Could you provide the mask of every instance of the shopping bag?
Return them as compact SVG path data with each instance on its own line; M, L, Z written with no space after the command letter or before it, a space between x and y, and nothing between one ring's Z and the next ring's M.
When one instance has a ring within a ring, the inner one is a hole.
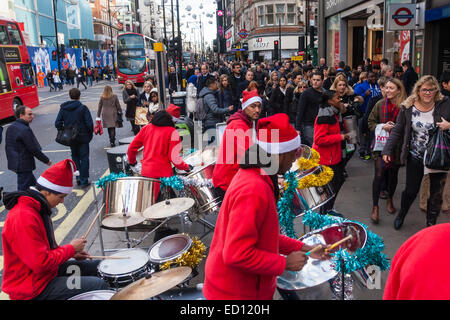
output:
M103 134L103 130L101 122L101 120L96 120L96 123L94 127L94 134L97 135L101 135Z
M389 132L388 132L382 128L385 125L381 123L376 126L375 133L375 141L373 149L373 151L382 151L389 137Z
M431 169L448 171L450 168L450 134L448 130L440 130L437 126L436 128L429 130L429 140L427 146L424 162L426 167Z

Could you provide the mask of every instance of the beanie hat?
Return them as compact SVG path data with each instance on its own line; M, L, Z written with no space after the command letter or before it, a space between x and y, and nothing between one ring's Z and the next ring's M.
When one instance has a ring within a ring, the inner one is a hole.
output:
M173 117L179 119L181 115L181 109L180 107L173 104L170 104L168 108L167 107L167 112Z
M78 171L76 171L76 166L74 162L70 159L66 159L53 165L45 171L43 173L37 180L37 184L43 187L48 190L64 194L68 194L72 192L73 184L73 175L79 175Z
M283 154L298 149L302 143L299 135L292 125L290 124L288 114L280 113L272 116L260 119L257 126L257 144L269 154Z
M250 105L256 102L258 102L262 104L262 100L260 96L258 94L257 90L247 91L249 90L245 90L243 91L242 110L243 110Z

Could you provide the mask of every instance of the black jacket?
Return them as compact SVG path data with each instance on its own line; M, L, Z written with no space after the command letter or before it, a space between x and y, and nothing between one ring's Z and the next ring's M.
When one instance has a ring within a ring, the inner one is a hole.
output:
M410 69L409 67L403 75L402 74L402 79L406 92L408 96L410 95L413 88L418 79L418 77L417 73L413 70L412 66Z
M72 126L76 124L80 127L80 137L78 141L80 144L84 144L88 143L92 140L93 134L93 122L91 114L88 108L79 101L77 100L72 100L64 103L60 106L60 110L55 121L55 127L60 130L64 128L64 126Z
M277 86L273 91L271 96L269 100L269 111L268 109L269 116L279 113L287 113L286 110L286 105L285 105L287 98L286 100L286 95L281 90L279 86ZM287 87L286 89L286 93L287 93Z
M402 143L400 161L402 165L406 164L410 148L412 136L412 106L414 102L411 97L403 102L394 127L392 130L384 148L382 154L392 156L395 154L395 150L398 143ZM450 98L444 96L444 99L436 103L433 112L434 123L443 121L441 119L442 116L446 121L450 121Z
M233 99L233 105L236 107L240 106L240 94L241 94L240 90L240 86L243 81L245 81L245 77L243 73L241 73L240 78L236 78L233 72L229 77L232 91Z
M7 128L5 138L5 148L8 164L8 169L17 172L33 171L36 167L35 162L35 157L44 163L48 163L49 159L46 155L42 153L42 149L29 125L25 120L17 119L12 125Z
M320 99L321 101L322 92L320 92L311 87L306 90L301 94L297 110L296 121L296 129L299 130L301 129L302 125L314 125L319 109Z

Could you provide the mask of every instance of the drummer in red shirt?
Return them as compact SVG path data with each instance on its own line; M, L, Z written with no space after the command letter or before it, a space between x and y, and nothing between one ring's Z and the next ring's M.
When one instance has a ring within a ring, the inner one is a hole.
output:
M142 128L129 146L127 151L128 161L132 167L136 164L136 156L138 151L142 146L144 147L143 154L141 175L145 177L157 179L164 177L170 177L174 175L171 163L179 170L183 170L188 172L192 170L192 166L186 164L180 156L182 146L180 136L176 129L171 115L166 110L162 110L155 113L150 123ZM159 192L158 189L155 197Z
M301 270L307 261L306 252L312 249L313 247L280 234L276 202L279 195L278 174L283 174L290 169L296 158L296 152L300 145L300 138L297 132L289 122L289 116L280 113L270 117L259 119L256 143L245 152L238 171L232 180L225 195L218 217L208 257L206 261L203 293L207 299L218 300L226 299L241 300L272 300L276 287L276 278L286 270L295 271ZM310 255L312 258L323 259L328 258L322 249Z
M262 100L256 90L248 91L244 89L243 94L242 109L233 114L228 120L218 152L218 156L213 173L213 184L217 192L223 196L228 188L231 181L239 169L239 162L245 152L253 143L252 139L253 127L253 122L259 119L261 112Z

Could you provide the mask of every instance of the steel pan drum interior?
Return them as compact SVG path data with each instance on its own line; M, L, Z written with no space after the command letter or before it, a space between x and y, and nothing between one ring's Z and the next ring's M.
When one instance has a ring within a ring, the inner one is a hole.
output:
M188 239L184 238L177 237L177 238L168 239L167 241L162 242L160 246L159 247L158 254L161 258L165 258L173 256L173 255L178 253L184 249L188 244Z
M299 239L307 244L314 246L319 244L326 245L330 245L342 239L351 234L354 237L350 240L345 242L331 252L346 248L351 255L359 248L364 248L367 238L366 231L361 225L351 222L346 222L341 225L336 224L308 233ZM318 260L310 257L303 269L297 272L289 271L285 271L277 280L277 286L282 289L287 290L299 290L319 285L335 277L337 273L332 264L332 260Z

